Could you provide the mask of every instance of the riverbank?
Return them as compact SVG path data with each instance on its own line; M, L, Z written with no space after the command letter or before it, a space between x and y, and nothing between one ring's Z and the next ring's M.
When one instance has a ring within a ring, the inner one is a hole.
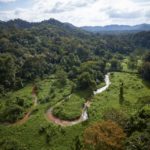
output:
M90 107L91 101L90 102L89 100L85 102L83 108L82 107L82 112L79 118L72 120L73 121L65 120L61 119L57 117L53 114L53 107L49 108L46 113L45 116L47 120L53 122L55 124L63 126L71 126L82 122L87 120L88 118L88 107ZM111 83L109 78L110 74L111 73L109 73L105 75L105 80L104 78L105 84L105 86L100 88L93 92L94 96L95 95L99 94L105 91L109 87Z

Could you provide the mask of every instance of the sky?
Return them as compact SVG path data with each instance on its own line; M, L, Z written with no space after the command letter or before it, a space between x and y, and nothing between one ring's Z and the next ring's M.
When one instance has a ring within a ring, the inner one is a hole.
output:
M49 18L54 18L62 22L67 22L77 26L101 26L113 24L117 24L132 25L144 23L150 23L150 0L0 0L0 20L5 21L12 19L16 19L18 18L32 22L38 22L44 20L51 19Z

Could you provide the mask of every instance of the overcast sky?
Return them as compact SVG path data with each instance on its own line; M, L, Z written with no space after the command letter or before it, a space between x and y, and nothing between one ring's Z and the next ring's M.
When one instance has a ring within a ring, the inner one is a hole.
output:
M114 24L124 24L133 25L143 23L150 23L150 0L0 0L0 20L6 21L10 19L20 18L24 20L36 22L37 21L45 20L50 18L54 18L59 20L63 22L68 22L78 26L92 25L93 26L97 25L97 26L101 25L101 26L105 25Z

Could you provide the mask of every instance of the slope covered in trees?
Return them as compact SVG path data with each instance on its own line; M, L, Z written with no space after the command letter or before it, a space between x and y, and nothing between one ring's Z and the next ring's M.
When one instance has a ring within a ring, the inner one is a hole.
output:
M37 77L42 77L46 74L54 73L58 66L62 66L65 71L68 72L70 78L73 78L77 73L81 63L89 61L95 61L100 60L100 71L103 73L105 69L106 62L111 61L113 70L117 69L114 63L118 63L114 61L115 56L116 57L122 60L121 55L127 55L132 52L139 48L149 48L149 32L145 32L129 35L97 35L85 32L69 24L65 24L53 19L48 20L40 23L29 23L21 20L17 20L5 22L0 23L2 27L0 34L0 58L1 66L0 71L2 72L1 76L0 81L1 88L14 88L21 87L23 83L29 80L32 80ZM141 41L140 39L141 35L143 37Z

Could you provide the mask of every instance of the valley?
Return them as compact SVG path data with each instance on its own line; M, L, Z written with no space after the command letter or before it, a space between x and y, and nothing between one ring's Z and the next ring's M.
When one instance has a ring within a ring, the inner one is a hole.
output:
M0 95L0 149L5 150L138 150L149 150L150 136L150 130L149 126L150 120L150 55L150 31L129 32L113 34L113 33L108 34L92 33L69 24L60 22L54 19L51 19L37 23L31 23L20 20L14 20L6 22L0 22Z

